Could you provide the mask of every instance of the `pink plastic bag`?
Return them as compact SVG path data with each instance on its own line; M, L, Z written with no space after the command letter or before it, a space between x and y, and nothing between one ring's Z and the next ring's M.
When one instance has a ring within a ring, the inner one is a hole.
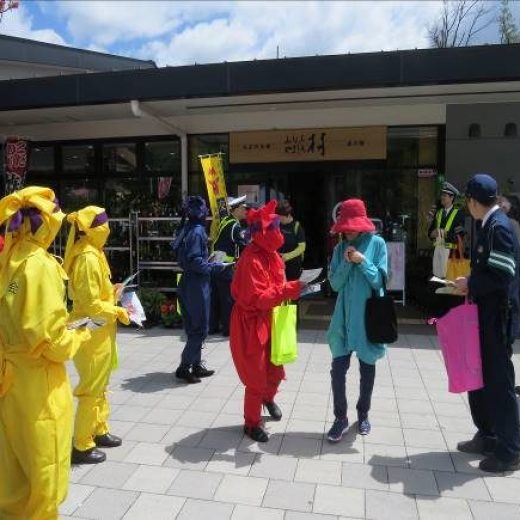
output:
M467 302L452 309L441 318L429 320L430 325L435 323L448 377L449 392L458 393L479 389L483 387L483 382L480 347L478 312L477 306Z

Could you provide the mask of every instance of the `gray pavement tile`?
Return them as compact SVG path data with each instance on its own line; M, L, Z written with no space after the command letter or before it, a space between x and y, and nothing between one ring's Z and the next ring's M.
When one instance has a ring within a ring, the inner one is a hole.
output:
M305 458L315 458L319 456L320 451L321 439L319 438L312 438L290 433L287 433L284 437L279 451L280 455L291 456Z
M339 485L341 482L341 471L342 469L341 462L337 461L318 460L306 459L299 459L297 468L294 480L297 481L314 483L331 484Z
M111 414L111 419L122 421L137 422L141 420L150 411L150 407L136 406L132 406L128 404L125 404Z
M233 510L233 505L211 501L206 501L189 498L191 499L187 499L181 511L177 516L177 520L230 520Z
M481 500L491 500L491 497L483 480L475 475L467 474L442 472L436 471L435 476L440 492L442 496ZM518 501L520 502L520 496Z
M404 445L403 430L400 428L394 428L383 426L377 428L373 427L369 435L365 436L364 440L365 444L386 444L396 446Z
M442 519L451 520L472 520L472 515L467 502L464 499L439 497L427 497L417 496L416 501L420 520L438 520Z
M231 520L283 520L285 511L279 509L275 509L258 507L238 504L234 509Z
M225 475L220 484L215 494L214 499L218 501L257 506L261 505L268 483L268 479L255 477L234 475Z
M107 461L115 461L119 462L123 461L126 457L137 445L137 441L130 441L123 438L123 442L121 446L113 448L108 449L104 450L107 457Z
M125 435L125 439L141 442L155 443L161 441L171 428L167 425L142 423L135 426Z
M452 460L449 453L444 450L439 449L425 448L407 447L406 450L407 451L410 468L415 469L423 469L445 471L451 472L455 471Z
M374 429L383 427L401 428L401 422L400 417L397 413L393 412L373 411L375 412L370 413L370 421Z
M249 473L251 476L262 477L277 480L293 481L298 463L297 459L290 457L276 456L265 454L258 454L255 458Z
M94 490L82 505L78 509L75 513L80 516L94 520L120 520L139 496L137 492L112 489L99 488Z
M364 448L364 460L365 464L375 465L396 466L408 466L408 460L405 446L396 446L376 444L366 444Z
M170 394L169 394L160 401L157 406L160 408L173 409L182 410L186 410L190 405L196 398L198 394L194 391L192 394L182 395L176 391Z
M114 420L110 416L110 429L111 433L121 437L125 437L126 435L137 423L132 421L120 421Z
M387 491L389 489L388 480L388 471L387 467L383 466L349 463L342 463L341 480L341 484L344 486L354 488L383 490Z
M470 436L474 433L475 427L471 420L471 418L466 416L462 418L445 416L438 415L437 419L442 430L447 431L464 433Z
M398 467L388 467L388 473L389 487L390 491L402 493L408 495L416 494L421 495L429 495L438 496L439 493L433 472L428 470L420 470Z
M295 483L276 480L270 480L264 498L262 505L266 507L310 512L312 509L316 485L307 483Z
M170 452L167 457L166 461L164 462L164 466L185 469L204 470L215 453L213 449L177 445L172 449L169 448Z
M384 398L383 397L379 398L373 399L371 406L371 410L376 411L393 412L397 412L397 400L393 398Z
M177 422L178 425L182 426L195 427L200 429L207 428L212 425L213 422L217 416L217 412L201 412L194 410L190 406L190 409L180 416Z
M407 398L409 399L399 399L397 403L400 415L401 414L405 413L410 414L434 414L434 410L429 400L421 400L413 399Z
M515 503L520 504L520 479L512 478L502 478L495 476L487 476L483 478L493 500L497 502Z
M316 513L307 513L287 510L285 516L285 520L337 520L337 516L333 515L324 515ZM350 519L341 516L340 520L348 520Z
M161 441L162 444L171 444L194 447L198 445L208 430L191 427L179 426L176 425L171 428Z
M356 429L351 427L340 442L336 443L330 443L327 439L323 439L321 449L320 459L325 460L335 460L339 461L363 463L364 455L364 444L361 438L357 434Z
M203 471L187 470L181 470L175 479L166 494L184 497L209 500L213 499L218 486L224 476L223 474Z
M319 484L317 487L313 507L313 511L319 513L341 515L356 517L364 517L365 513L365 491L360 489L356 489L344 487L334 486Z
M90 471L94 468L94 465L72 465L70 473L70 479L69 479L71 483L77 483Z
M150 465L162 465L168 456L168 453L163 445L141 442L136 445L128 454L123 461L139 464Z
M480 460L484 457L480 456L451 451L450 456L453 462L456 472L463 473L476 474L480 476L486 475L478 467Z
M421 429L411 429L405 428L403 430L406 446L426 448L439 448L443 449L447 447L441 431Z
M66 500L61 505L59 509L61 514L64 515L73 514L83 503L93 491L94 491L95 487L86 485L72 483L69 486L68 494Z
M208 429L206 433L199 443L198 447L209 448L219 451L226 451L237 448L240 444L244 436L243 432L241 429L234 427L224 427L222 428L216 428Z
M202 394L190 405L190 409L199 412L207 412L211 413L220 412L228 400L225 398L220 398L210 397L209 391L207 396L206 392Z
M212 471L231 474L248 475L256 455L253 453L233 452L231 451L226 453L215 453L209 462L206 469L208 471Z
M177 497L142 493L123 518L123 520L142 520L146 518L156 520L174 520L184 504L186 499Z
M231 386L214 383L209 383L201 394L201 397L208 397L225 399L229 399L233 392L235 388Z
M434 402L433 405L435 412L438 416L451 417L459 418L463 417L468 418L470 422L471 419L468 408L465 404L461 403L454 403Z
M400 417L403 428L412 429L439 429L439 423L437 422L437 418L434 414L408 413L400 413Z
M81 479L81 484L108 488L121 489L125 482L138 470L138 465L129 463L119 462L108 461L97 465Z
M372 520L415 520L419 517L414 497L384 491L370 490L366 490L366 518Z
M156 407L141 419L140 423L149 423L156 424L171 425L175 424L178 419L181 415L183 411L174 409L160 408Z
M321 421L296 419L291 418L288 422L286 432L292 436L303 437L315 438L320 439L323 437L325 426L325 420Z
M474 520L516 520L520 519L520 506L515 504L509 504L471 500L470 500L468 501Z
M178 474L180 470L176 468L149 466L140 466L126 482L123 486L123 489L145 492L159 494L164 494L170 486Z
M326 417L327 413L327 402L323 405L312 405L300 404L296 403L290 412L290 418L293 420L297 420L310 421L308 420L325 422Z

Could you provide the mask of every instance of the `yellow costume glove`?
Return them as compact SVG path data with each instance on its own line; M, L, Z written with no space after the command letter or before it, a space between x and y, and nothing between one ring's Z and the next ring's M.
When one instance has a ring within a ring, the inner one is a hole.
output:
M127 310L121 307L117 307L117 320L123 324L125 325L129 325L130 323L130 319Z

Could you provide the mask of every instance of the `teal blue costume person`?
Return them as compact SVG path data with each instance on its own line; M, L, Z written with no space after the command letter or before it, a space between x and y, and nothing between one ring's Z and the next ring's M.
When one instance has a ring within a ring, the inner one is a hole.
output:
M336 304L327 335L332 357L331 376L335 421L327 436L330 442L339 442L348 427L345 380L353 351L358 356L360 368L360 394L357 404L358 430L361 435L370 434L371 426L368 416L375 378L375 365L377 360L385 355L386 345L368 342L365 325L365 308L367 299L372 296L372 290L381 295L384 280L387 276L387 249L384 240L373 233L375 229L374 224L367 216L364 202L358 199L348 199L342 203L338 219L331 230L334 233L342 233L344 238L334 249L329 271L329 279L332 289L338 293Z
M202 345L208 334L210 299L210 276L212 271L221 270L225 268L222 264L208 262L208 239L205 227L205 221L208 214L208 209L203 198L199 196L189 196L183 207L184 222L172 246L183 273L177 291L177 296L180 304L187 341L181 356L181 362L176 371L176 377L190 383L199 383L201 377L208 377L214 374L214 370L209 370L202 364L201 355Z

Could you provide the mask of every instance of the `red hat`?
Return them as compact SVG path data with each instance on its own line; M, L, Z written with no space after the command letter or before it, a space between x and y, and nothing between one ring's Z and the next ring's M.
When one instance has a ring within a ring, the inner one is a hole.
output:
M247 221L251 229L252 234L258 232L265 233L269 226L273 224L278 217L275 213L277 203L276 199L271 201L258 209L252 208L247 214Z
M375 227L372 221L367 216L366 208L364 202L359 199L349 199L342 202L337 220L331 229L331 233L346 233L367 232L371 232L375 231Z

